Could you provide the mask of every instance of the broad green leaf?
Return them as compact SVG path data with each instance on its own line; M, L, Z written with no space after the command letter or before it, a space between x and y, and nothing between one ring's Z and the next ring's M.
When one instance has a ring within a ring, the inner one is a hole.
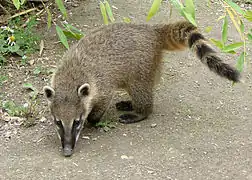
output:
M238 70L238 71L242 72L244 67L245 57L245 52L242 52L238 58L236 65L236 66Z
M46 7L47 17L47 26L49 30L51 28L52 20L52 15L49 9L47 8Z
M84 36L83 32L78 29L70 24L61 24L64 25L65 28L69 30L77 32L78 34L82 34Z
M224 51L222 52L226 52L233 51L243 46L244 43L242 42L237 42L239 43L235 43L225 46L224 46L222 50Z
M17 10L19 10L20 6L20 1L18 0L12 0L13 3Z
M111 22L114 22L115 20L113 14L113 13L109 4L106 0L104 3L105 3L105 7L108 15Z
M131 21L131 19L127 17L123 17L123 21L126 23L130 23Z
M221 41L211 38L210 41L216 46L220 49L222 49L224 45L223 45L222 41Z
M63 45L68 49L69 49L69 45L67 41L67 37L65 35L63 31L60 27L56 25L56 30L60 40Z
M248 21L252 22L252 11L246 11L246 14L244 16Z
M227 40L228 25L228 21L227 16L225 16L222 27L222 43L225 44Z
M15 53L22 57L23 56L25 55L25 52L19 49L19 51L18 49Z
M209 26L205 28L205 32L208 33L212 31L213 27L211 26Z
M63 23L61 24L65 27L66 31L63 31L66 36L69 37L74 38L78 40L82 38L84 35L80 30L69 24Z
M195 21L195 8L193 0L185 0L185 6L184 10L190 14L191 14L191 15Z
M229 6L230 6L236 11L241 14L244 14L244 11L240 8L241 7L232 1L230 0L225 0L225 3L226 1Z
M104 24L107 25L108 25L108 19L105 6L103 3L103 2L100 1L100 7L101 13L103 17Z
M151 7L147 16L147 21L149 21L157 12L158 11L161 4L162 0L154 0Z
M63 34L64 33L66 37L71 38L73 38L79 40L84 36L81 34L74 33L71 31L67 31L63 30Z
M182 14L183 14L186 19L195 26L197 26L195 19L192 17L192 15L187 12L183 10Z
M16 53L20 48L21 47L17 44L13 45L15 46L8 46L8 50L12 53Z
M65 7L63 3L63 0L55 0L56 3L58 7L62 14L63 14L64 18L67 18L67 12Z

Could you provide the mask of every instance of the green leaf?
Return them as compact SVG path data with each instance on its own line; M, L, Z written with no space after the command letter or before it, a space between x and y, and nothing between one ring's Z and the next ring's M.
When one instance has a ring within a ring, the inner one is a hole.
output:
M184 10L190 14L191 14L192 17L195 21L195 8L193 0L185 0L185 6Z
M240 8L241 7L232 1L230 0L226 0L224 1L228 3L227 4L233 8L234 10L243 15L245 12Z
M228 25L228 21L227 16L225 16L222 27L222 43L225 44L227 40Z
M182 3L178 0L170 0L170 1L173 7L174 6L182 15L182 10L184 7Z
M40 67L36 67L34 71L33 70L33 74L37 75L41 73L42 72L42 68Z
M84 36L84 33L75 27L70 24L63 24L65 28L69 30L69 31L73 31L74 33L74 31L83 36Z
M245 52L242 52L238 58L236 65L236 66L238 70L238 71L242 72L244 67L245 57Z
M223 45L222 41L221 41L214 39L211 38L210 41L216 46L220 49L222 49L224 45Z
M21 0L21 5L23 5L26 1L27 0Z
M74 33L71 31L67 31L63 30L63 34L64 33L66 37L71 38L73 38L79 40L83 37L83 35L75 33Z
M20 1L18 0L12 0L13 3L17 10L19 10L20 6Z
M63 3L63 0L55 0L56 3L58 7L62 14L63 14L64 18L67 18L67 12L65 7Z
M8 49L11 53L16 53L20 48L20 46L16 44L13 46L9 46Z
M248 33L248 40L252 42L252 34Z
M62 29L58 26L56 24L56 30L60 40L63 45L68 49L69 49L69 44L68 46L67 38L64 33Z
M246 11L245 15L244 16L248 21L252 22L252 11Z
M111 22L114 22L115 20L110 6L108 2L106 1L104 2L105 4L106 11L108 15Z
M213 27L211 26L209 26L205 28L205 32L208 33L212 31Z
M100 7L101 13L103 17L104 24L107 25L108 25L108 19L105 6L103 3L103 2L100 1Z
M236 51L233 50L225 52L226 53L232 54L236 54Z
M242 42L237 42L239 43L234 43L223 47L222 51L225 52L233 51L243 46L244 43Z
M245 29L244 24L242 20L238 21L240 22L240 29L243 34Z
M34 87L33 86L31 83L24 83L23 86L23 88L34 91L36 91L36 88Z
M49 9L47 8L46 7L47 17L47 26L49 30L51 28L52 20L52 15Z
M225 18L227 16L222 15L224 16L220 16L217 20L217 21L221 21L220 20Z
M131 21L131 19L127 17L123 17L123 21L126 23L130 23Z
M197 26L195 19L192 17L192 15L187 12L183 10L182 12L185 18L191 23L195 26Z
M63 23L62 24L65 28L67 30L63 30L64 34L68 37L73 38L79 40L85 35L79 30L73 26L69 24Z
M20 49L15 52L15 53L22 57L23 56L26 54Z
M154 0L150 9L148 13L147 18L146 20L149 21L157 12L158 11L161 4L162 0Z

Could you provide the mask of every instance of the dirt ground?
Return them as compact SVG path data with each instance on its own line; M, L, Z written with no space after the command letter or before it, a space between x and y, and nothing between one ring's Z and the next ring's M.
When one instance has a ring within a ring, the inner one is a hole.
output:
M194 180L209 179L213 180L228 179L242 180L247 179L252 180L252 96L251 67L248 66L243 74L244 84L238 84L234 86L226 80L219 77L211 72L189 51L175 53L168 53L164 59L164 72L160 84L155 91L155 106L153 114L146 120L135 124L125 125L116 122L117 114L113 106L107 116L115 121L116 128L106 132L93 128L84 129L76 147L74 155L69 158L62 157L60 143L50 119L45 100L42 95L38 96L40 100L39 107L41 112L38 117L47 117L45 122L39 122L34 126L29 128L21 127L13 130L8 123L0 121L0 179L6 180L23 179L75 179L96 180L119 179L139 180L145 179L166 180ZM54 32L47 32L45 40L45 52L41 58L36 53L32 58L35 64L18 69L8 65L3 71L11 76L6 84L0 87L5 100L14 100L21 103L28 93L22 89L23 82L30 82L41 91L43 86L49 84L50 76L44 75L34 76L32 72L36 66L41 66L47 69L53 68L65 51L58 42ZM79 1L79 6L70 8L70 22L80 26L84 33L94 27L102 24L102 19L97 1L93 0ZM117 9L113 8L115 17L119 22L124 17L131 17L134 23L144 22L152 1L119 0L111 2ZM197 1L197 18L199 26L202 30L209 25L214 27L211 33L205 35L209 37L220 38L220 22L215 22L221 12L216 2L210 10L204 5L206 1ZM162 23L169 22L169 6L164 2L159 14L147 23ZM221 54L227 63L235 64L236 56ZM229 36L231 40L239 40L239 35L231 28ZM170 21L174 21L182 18L175 12ZM10 138L6 138L5 127L9 127L11 132ZM120 93L114 100L120 98Z

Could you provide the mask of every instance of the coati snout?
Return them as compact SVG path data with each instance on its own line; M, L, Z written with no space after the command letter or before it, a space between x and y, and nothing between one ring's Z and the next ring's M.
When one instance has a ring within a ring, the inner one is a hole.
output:
M223 62L216 52L208 43L204 36L198 32L196 27L189 22L185 21L181 21L169 24L159 24L155 25L116 23L96 29L88 34L66 52L56 71L53 76L51 83L51 87L48 86L44 87L45 94L61 140L65 156L71 155L85 120L94 124L99 121L109 106L115 90L124 89L131 96L131 101L125 102L120 102L116 104L118 110L127 110L128 112L123 114L119 117L119 121L126 124L138 122L147 118L153 109L153 88L155 84L159 73L161 69L162 55L162 50L172 51L190 48L201 61L204 64L212 71L222 77L235 82L239 82L240 74L235 68Z

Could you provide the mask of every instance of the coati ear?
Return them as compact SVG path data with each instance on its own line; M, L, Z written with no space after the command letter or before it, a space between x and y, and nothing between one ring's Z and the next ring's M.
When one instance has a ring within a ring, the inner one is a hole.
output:
M48 100L50 100L55 96L55 92L54 89L49 86L44 86L43 90L44 92L44 94Z
M78 95L80 98L83 97L88 96L90 92L90 85L87 83L86 83L82 85L78 88Z

